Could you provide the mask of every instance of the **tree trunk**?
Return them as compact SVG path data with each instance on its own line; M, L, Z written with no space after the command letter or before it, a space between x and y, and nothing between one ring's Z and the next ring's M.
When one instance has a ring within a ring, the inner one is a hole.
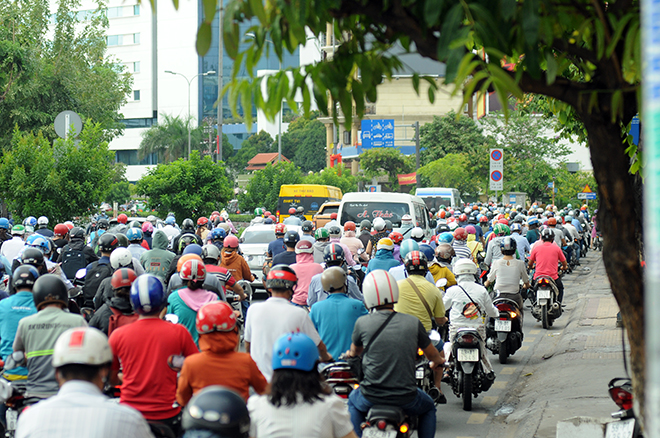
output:
M629 173L630 160L625 151L619 126L611 123L607 111L599 114L582 114L581 117L587 130L594 173L598 185L599 207L597 218L603 234L604 246L602 251L605 268L615 298L620 308L630 347L631 367L635 399L640 403L638 415L643 425L645 376L644 301L644 284L640 262L641 248L640 244L642 215L641 206L641 195L633 175Z

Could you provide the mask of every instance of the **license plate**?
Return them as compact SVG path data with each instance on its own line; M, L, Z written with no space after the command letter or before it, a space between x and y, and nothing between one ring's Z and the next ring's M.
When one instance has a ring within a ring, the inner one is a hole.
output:
M6 416L7 430L10 431L15 431L17 426L18 411L11 409L10 409L6 411Z
M472 349L458 348L457 355L458 361L463 362L478 362L479 358L478 349Z
M416 372L416 379L424 379L425 375L424 370L422 369L417 369Z
M362 437L365 438L396 438L397 434L397 431L382 431L375 428L367 428L363 430Z
M550 299L551 293L549 289L539 289L537 292L537 299Z
M635 418L630 418L630 419L618 421L614 421L607 424L605 438L632 438L634 433L635 425Z
M511 324L512 324L510 320L500 320L496 319L495 322L495 326L494 324L495 331L502 332L510 332L511 330Z

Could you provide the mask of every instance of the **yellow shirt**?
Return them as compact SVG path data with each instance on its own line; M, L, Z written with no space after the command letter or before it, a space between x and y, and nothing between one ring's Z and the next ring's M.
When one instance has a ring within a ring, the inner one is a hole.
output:
M409 279L415 284L426 301L434 317L439 318L445 316L445 309L442 296L438 288L423 277L418 275L411 275L406 279L398 280L399 296L398 302L394 306L394 311L415 316L420 320L427 331L432 330L432 324L428 311L411 285Z
M456 280L454 275L449 268L441 266L437 263L433 263L433 264L429 266L429 270L433 276L435 282L442 278L447 278L447 285L445 289L449 287L457 284Z

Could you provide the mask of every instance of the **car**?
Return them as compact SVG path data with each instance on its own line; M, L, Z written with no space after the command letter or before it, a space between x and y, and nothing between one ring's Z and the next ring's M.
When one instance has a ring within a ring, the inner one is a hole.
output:
M341 203L333 201L331 202L326 202L320 206L318 212L314 215L312 220L314 224L316 229L323 227L326 224L331 221L331 213L338 213L339 207Z
M264 285L262 284L263 272L262 272L266 257L269 243L276 239L274 230L275 224L255 224L247 227L240 236L239 241L239 247L252 273L257 278L252 284L253 290L258 289L264 290ZM292 225L287 225L287 231L297 231L302 237L302 231L300 226Z

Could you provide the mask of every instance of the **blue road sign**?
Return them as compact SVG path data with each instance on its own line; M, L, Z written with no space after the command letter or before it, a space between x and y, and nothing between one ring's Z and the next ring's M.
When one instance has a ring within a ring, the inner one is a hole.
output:
M378 119L376 120L362 120L361 124L362 136L362 149L365 150L372 148L383 147L394 147L394 119Z

